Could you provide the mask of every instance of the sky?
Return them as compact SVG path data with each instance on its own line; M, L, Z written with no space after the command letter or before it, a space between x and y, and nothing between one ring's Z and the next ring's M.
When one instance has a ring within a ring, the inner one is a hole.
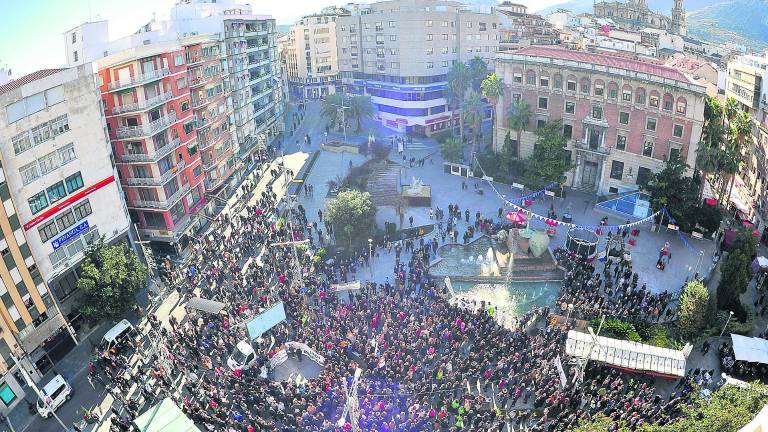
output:
M158 19L167 17L171 7L178 0L0 0L0 67L12 68L13 77L17 78L40 69L58 67L64 63L64 43L62 34L84 22L109 19L110 39L116 39L135 32L140 26L150 21L155 13ZM333 0L236 0L237 3L251 3L255 13L272 15L279 24L289 24L304 15L317 12L325 6L334 4ZM523 0L534 10L562 2L560 0ZM357 0L362 3L370 3L369 0ZM478 3L488 4L488 0L482 0ZM341 0L339 6L350 0Z

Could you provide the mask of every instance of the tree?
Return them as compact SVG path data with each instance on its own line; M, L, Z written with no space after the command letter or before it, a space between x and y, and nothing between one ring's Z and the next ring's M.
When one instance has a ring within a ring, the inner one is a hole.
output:
M509 176L509 174L512 170L513 165L518 158L517 149L514 145L511 137L510 132L507 132L504 139L504 143L502 146L501 150L498 154L499 163L502 170L505 174L505 176Z
M470 74L469 70L465 64L461 62L457 62L452 66L447 75L448 89L448 98L454 111L459 110L464 100L465 95L470 82ZM463 143L463 121L459 121L460 131L460 139Z
M651 195L651 206L654 211L658 211L665 207L669 213L676 221L683 231L691 231L695 225L699 200L699 190L698 177L690 177L686 175L687 166L677 157L671 157L665 164L662 170L652 175L649 180L642 188Z
M486 62L479 56L476 56L470 59L467 66L469 70L470 79L469 83L472 89L476 92L480 92L481 88L481 84L484 79L488 76L488 67Z
M727 257L721 265L721 279L717 289L717 303L718 309L729 311L733 311L740 321L746 320L746 312L740 301L739 296L744 293L751 278L751 272L750 267L757 248L756 240L749 230L743 229L737 235L732 248Z
M524 170L525 183L529 188L540 189L552 182L560 182L564 180L564 175L571 167L570 155L565 148L567 140L562 133L562 122L558 120L546 123L536 131L537 138L532 155L525 163Z
M449 137L440 143L441 155L446 161L456 163L462 162L463 158L463 145L460 140L456 137Z
M81 273L77 287L83 291L83 302L79 310L88 320L101 320L109 318L119 318L131 305L135 304L135 294L144 287L148 274L147 268L141 263L135 253L124 244L106 245L101 240L97 245L87 250L85 258L81 266Z
M361 128L363 118L373 118L374 111L370 96L354 96L349 101L349 117L356 120L356 132L359 132Z
M744 150L750 147L749 143L752 137L752 119L748 112L740 111L729 122L729 149L731 149L729 155L734 159L731 161L735 166L737 171L742 169L744 162ZM730 198L735 178L736 172L730 173L728 197Z
M519 158L522 131L524 131L529 124L531 119L531 113L530 106L526 103L519 100L510 105L507 120L509 129L517 131L517 153Z
M476 151L483 120L485 116L485 105L478 93L471 89L462 106L462 112L464 120L472 126L472 143L470 157L474 157ZM474 161L471 160L469 165L474 165Z
M496 105L500 97L504 94L505 88L504 81L494 73L490 73L481 83L481 93L489 102L491 106L492 136L492 147L494 151L498 151L496 140L497 142L496 131Z
M698 280L692 280L685 285L679 301L678 315L679 317L677 325L681 332L686 337L691 337L696 335L706 326L707 320L707 310L709 299L709 293L706 287Z
M335 128L340 119L338 118L339 110L343 105L344 101L344 95L340 91L326 96L321 102L321 108L320 113L322 118L324 118L331 127Z
M374 231L375 227L375 220L376 208L372 201L370 193L357 190L347 190L339 193L335 199L330 200L327 204L327 217L330 223L335 227L342 229L351 248L353 244L365 244ZM351 231L347 231L347 226L351 227Z

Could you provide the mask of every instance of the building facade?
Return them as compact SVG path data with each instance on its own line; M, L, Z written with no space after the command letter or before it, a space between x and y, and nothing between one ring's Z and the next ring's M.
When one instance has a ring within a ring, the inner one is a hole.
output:
M9 189L17 204L18 215L40 272L66 314L76 318L77 278L86 248L103 237L106 244L127 240L130 224L116 173L104 120L104 115L92 65L86 64L78 67L59 70L36 79L19 80L6 84L6 92L0 92L0 106L5 106L8 116L0 120L0 139L10 144L0 147Z
M553 47L529 47L514 53L498 53L495 72L509 85L496 107L497 118L505 119L512 103L518 101L528 104L532 114L531 123L522 134L520 143L515 143L520 158L528 157L533 151L536 127L548 121L562 120L567 146L574 168L567 173L568 186L602 195L636 190L672 156L679 156L690 168L694 166L697 145L701 135L703 120L705 90L674 69L650 63L604 55L571 51ZM507 133L514 139L517 133L504 127L506 119L499 122L497 142L502 144Z
M535 45L552 45L558 43L559 34L548 20L537 14L528 14L526 6L514 3L508 1L504 1L494 8L500 18L499 35L499 51L513 51L526 46Z
M337 51L337 29L336 20L338 16L348 16L350 11L340 8L331 7L325 9L318 14L305 16L291 27L283 41L283 64L288 79L289 93L299 99L318 99L334 93L339 89L341 84Z
M339 66L345 92L370 95L376 111L376 120L386 127L399 132L428 135L446 128L458 125L458 113L453 112L446 99L447 73L455 62L466 62L476 56L491 64L498 47L499 18L495 14L471 12L460 2L438 0L393 0L358 6L350 10L351 16L341 16L336 19Z
M594 4L594 15L599 18L609 19L621 26L633 29L640 29L648 27L665 30L675 34L686 35L685 12L683 4L683 0L673 0L673 4L670 17L653 11L648 6L645 0L629 0L627 1L615 0L613 1L599 1Z
M768 120L768 86L766 82L768 75L768 56L744 55L734 57L727 65L725 96L737 100L742 111L749 113L753 123L752 138L748 148L743 149L744 164L731 193L730 200L745 216L759 223L760 228L764 228L768 217L768 192L766 188L766 177L768 173Z

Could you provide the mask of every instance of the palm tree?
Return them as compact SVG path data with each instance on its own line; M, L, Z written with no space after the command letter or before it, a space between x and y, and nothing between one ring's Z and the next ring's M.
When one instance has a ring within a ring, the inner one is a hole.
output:
M752 148L749 144L752 137L752 121L749 113L739 110L736 114L732 113L733 117L729 121L729 141L728 145L729 151L733 153L732 156L729 152L729 156L733 158L736 165L736 172L730 173L728 197L730 199L735 178L735 174L740 171L744 163L744 150Z
M469 71L470 79L470 84L473 90L480 93L481 88L481 84L484 79L488 76L488 67L485 61L479 56L476 56L468 61L467 67Z
M350 99L349 104L350 109L349 111L350 117L356 119L356 132L359 132L361 128L362 118L372 118L374 111L370 96L355 96Z
M520 101L516 101L510 106L507 119L509 128L517 132L517 149L516 153L520 158L521 134L529 124L531 119L531 112L530 107L527 103Z
M471 89L462 105L462 110L464 118L468 123L472 125L473 130L473 134L471 152L471 157L474 158L475 152L477 147L478 137L485 114L485 105L482 100L480 94L472 90ZM473 165L473 161L471 160L469 165Z
M737 116L740 111L739 102L732 97L728 97L725 104L723 108L723 112L724 116L723 120L729 122Z
M322 118L326 119L328 125L335 128L339 119L338 118L339 108L343 107L344 97L343 93L338 93L327 95L321 102L321 108L320 113Z
M492 147L494 151L498 151L496 143L497 139L496 134L496 104L501 96L504 94L505 88L504 81L494 73L490 73L481 83L481 91L483 96L488 99L491 105L492 135Z
M464 100L465 95L470 82L470 73L465 63L457 62L452 67L447 76L448 88L448 98L454 110L458 110ZM459 123L460 129L460 138L463 143L463 122L461 119Z
M696 166L701 174L700 182L699 199L703 196L704 189L706 184L707 176L712 173L717 173L720 162L720 150L719 146L712 146L708 141L700 141L697 147L696 154Z

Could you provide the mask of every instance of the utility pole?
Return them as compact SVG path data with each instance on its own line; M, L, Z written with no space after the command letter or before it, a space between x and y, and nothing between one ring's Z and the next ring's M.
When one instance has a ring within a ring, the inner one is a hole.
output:
M574 382L576 384L580 386L583 382L583 377L586 366L589 361L595 346L600 346L597 337L600 332L605 320L604 314L601 318L600 323L598 327L597 334L593 332L591 327L587 328L589 332L592 337L592 342L590 345L589 350L585 358L579 359L580 365L579 373Z
M337 423L337 427L343 427L348 413L349 415L350 421L353 432L360 432L359 421L360 412L357 394L360 377L362 373L362 369L358 368L355 371L353 381L351 386L351 390L349 390L346 382L346 379L342 381L344 391L346 395L346 403L342 415Z
M18 369L23 377L29 386L33 388L38 397L45 405L50 411L52 415L58 422L61 426L65 432L69 432L69 429L55 412L54 408L51 405L51 399L48 395L44 395L42 391L38 387L36 383L32 379L24 367L20 364L19 359L15 357L14 353L10 353L12 358L18 367Z

